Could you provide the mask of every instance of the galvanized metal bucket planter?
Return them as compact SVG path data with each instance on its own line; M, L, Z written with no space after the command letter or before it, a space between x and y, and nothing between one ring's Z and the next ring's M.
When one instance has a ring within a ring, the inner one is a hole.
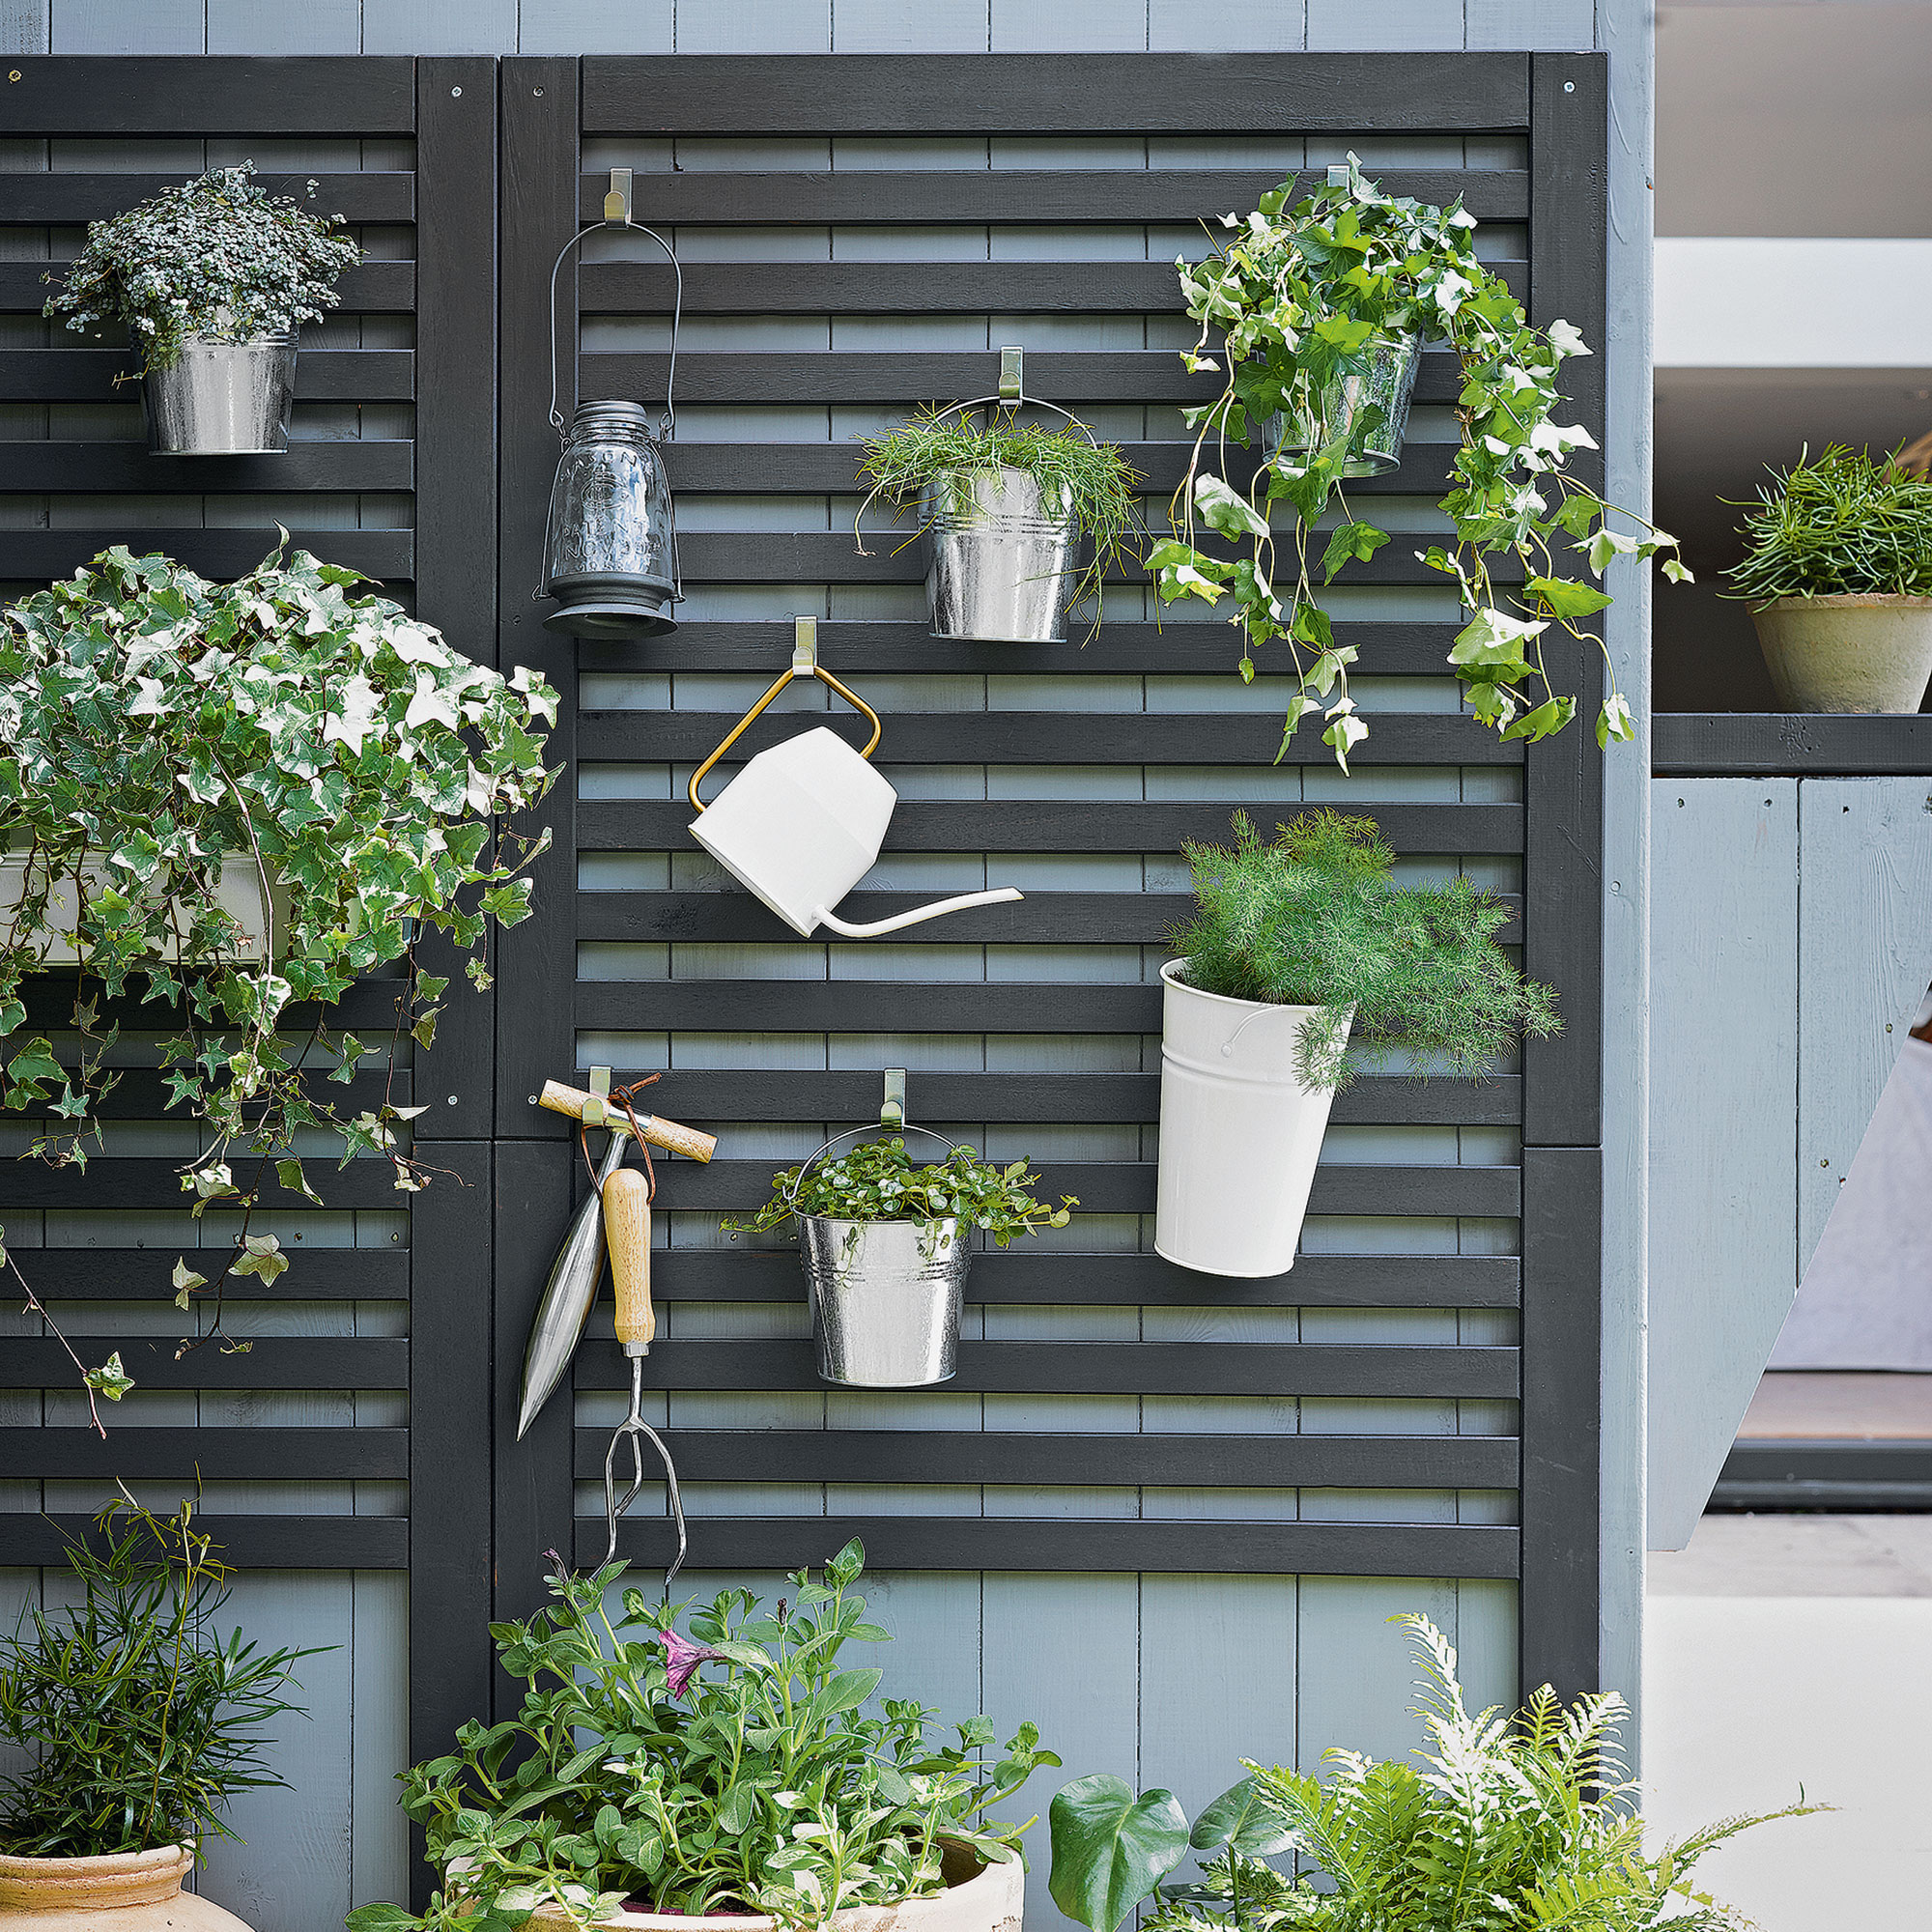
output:
M882 1129L868 1125L832 1137L801 1168L791 1193L815 1339L818 1372L826 1382L847 1386L882 1388L924 1386L946 1381L954 1376L965 1278L972 1252L957 1219L860 1221L804 1213L795 1205L808 1169L839 1141ZM925 1133L952 1150L955 1144L910 1122L881 1122L889 1130Z
M188 337L169 366L146 370L143 384L151 455L259 455L286 453L295 390L298 338L292 331L238 343L218 343Z
M1051 491L1027 470L1007 467L994 471L950 471L940 478L922 500L922 519L931 542L927 582L933 636L950 639L1042 643L1065 642L1066 614L1077 579L1081 541L1076 516L1060 489Z
M1350 448L1343 466L1343 477L1368 477L1388 474L1400 467L1421 350L1419 337L1408 335L1376 347L1365 368L1338 376L1321 390L1318 408L1293 407L1268 422L1265 440L1271 447L1279 440L1281 455L1291 459L1304 457L1346 435Z

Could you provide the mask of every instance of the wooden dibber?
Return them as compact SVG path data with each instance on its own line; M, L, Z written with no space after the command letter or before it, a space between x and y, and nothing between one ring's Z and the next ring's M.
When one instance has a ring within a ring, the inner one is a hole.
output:
M708 1163L716 1152L717 1138L660 1116L640 1116L642 1137L654 1147L683 1154L701 1163ZM538 1100L539 1107L582 1121L585 1107L594 1097L590 1094L552 1079L545 1083ZM627 1134L632 1130L622 1112L612 1107L609 1115L609 1124L612 1132Z
M642 1171L620 1167L605 1180L602 1191L605 1231L612 1276L615 1304L615 1332L628 1356L648 1353L657 1330L650 1285L651 1214L648 1182Z

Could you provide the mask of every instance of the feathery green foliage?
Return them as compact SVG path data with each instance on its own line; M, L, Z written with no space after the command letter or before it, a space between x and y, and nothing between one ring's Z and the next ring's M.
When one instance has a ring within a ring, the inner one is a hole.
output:
M860 472L873 483L867 504L881 497L902 507L917 505L928 492L949 488L970 509L970 479L1009 468L1027 472L1040 485L1043 507L1075 517L1081 534L1093 540L1093 556L1075 582L1074 601L1100 594L1104 577L1126 559L1138 561L1137 542L1145 530L1135 488L1143 479L1123 459L1117 445L1095 441L1077 421L1065 430L1017 421L1010 412L994 411L982 423L963 413L930 410L877 438L862 439Z
M29 1769L0 1784L0 1849L16 1856L87 1857L193 1843L210 1833L232 1837L220 1815L240 1791L285 1785L264 1759L260 1726L295 1706L280 1697L298 1662L315 1651L284 1649L263 1656L235 1630L224 1638L208 1627L228 1597L227 1569L212 1559L210 1539L193 1531L189 1505L168 1520L119 1500L99 1513L105 1554L73 1543L69 1558L85 1593L80 1605L51 1614L30 1605L13 1636L0 1636L0 1741L31 1755Z
M1932 482L1895 467L1891 456L1875 462L1869 452L1833 443L1814 461L1805 450L1790 470L1771 470L1772 484L1759 486L1759 502L1749 509L1741 532L1750 544L1745 559L1726 573L1735 587L1721 594L1759 603L1786 597L1848 594L1932 595Z
M1510 915L1498 901L1460 877L1439 886L1398 887L1390 877L1395 855L1373 821L1322 811L1300 817L1264 842L1245 814L1235 814L1233 848L1186 844L1199 911L1170 936L1170 945L1186 959L1185 981L1200 990L1240 1000L1317 1008L1298 1035L1297 1072L1308 1087L1335 1089L1347 1085L1352 1071L1344 1059L1351 1029L1369 1065L1386 1065L1399 1048L1463 1077L1480 1077L1524 1034L1543 1037L1560 1030L1550 989L1524 979L1493 939Z
M1416 1764L1372 1760L1347 1749L1327 1751L1328 1777L1248 1763L1257 1792L1292 1832L1295 1850L1333 1883L1320 1891L1258 1859L1232 1853L1207 1867L1205 1882L1171 1899L1148 1920L1149 1932L1269 1932L1284 1925L1331 1932L1741 1932L1749 1922L1693 1887L1691 1869L1714 1847L1766 1817L1732 1817L1648 1856L1634 1786L1623 1779L1615 1734L1627 1708L1615 1692L1587 1694L1565 1709L1546 1685L1516 1717L1467 1711L1456 1675L1456 1652L1426 1617L1394 1618L1409 1629L1423 1672L1420 1715L1429 1737ZM1830 1807L1800 1804L1768 1816L1781 1819Z

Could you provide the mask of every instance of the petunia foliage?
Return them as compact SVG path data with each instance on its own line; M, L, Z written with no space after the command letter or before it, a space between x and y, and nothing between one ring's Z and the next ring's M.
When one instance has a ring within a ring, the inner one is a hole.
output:
M1220 395L1183 412L1196 435L1187 469L1169 506L1172 534L1148 554L1162 602L1190 597L1225 609L1241 637L1240 674L1252 680L1264 646L1287 653L1293 683L1281 752L1304 719L1317 715L1341 768L1369 732L1348 687L1357 649L1337 636L1318 592L1393 540L1348 494L1344 471L1378 412L1353 419L1322 405L1332 386L1416 342L1444 343L1460 362L1459 443L1442 507L1451 528L1415 556L1455 582L1465 620L1448 656L1476 716L1506 738L1540 739L1571 723L1577 699L1554 687L1546 654L1551 631L1599 644L1585 624L1612 599L1595 583L1618 555L1644 559L1675 549L1675 540L1642 519L1614 509L1565 468L1574 451L1597 446L1581 425L1558 421L1560 365L1591 352L1571 323L1533 327L1505 281L1475 256L1475 219L1458 201L1446 210L1382 192L1350 156L1347 177L1294 202L1292 182L1263 196L1253 213L1221 217L1233 234L1203 262L1177 262L1186 311L1201 327L1185 366L1223 376ZM1631 716L1605 653L1608 690L1596 722L1599 743L1632 737ZM1301 447L1295 424L1316 423L1325 440ZM1662 567L1673 580L1690 575L1672 554Z
M358 978L390 970L395 995L387 1043L391 1072L404 1046L431 1047L448 974L421 971L415 947L430 932L482 987L490 923L515 924L530 912L526 867L549 838L496 829L547 790L542 723L555 721L555 693L522 668L507 678L460 655L439 633L382 597L354 594L357 573L279 549L238 582L212 583L163 556L114 548L65 581L8 609L0 628L0 834L8 854L0 905L0 1058L5 1110L43 1116L34 1154L83 1168L127 1059L110 1001L168 1028L156 1050L163 1107L202 1123L202 1151L181 1170L191 1210L240 1209L240 1234L214 1287L236 1274L271 1281L289 1265L275 1237L247 1228L266 1187L314 1201L296 1144L326 1128L350 1157L386 1155L401 1190L427 1179L403 1139L412 1106L340 1105L373 1045L328 1025L329 1010ZM57 973L64 1016L55 1036L30 1028L29 976ZM173 1277L180 1307L210 1284L182 1259Z

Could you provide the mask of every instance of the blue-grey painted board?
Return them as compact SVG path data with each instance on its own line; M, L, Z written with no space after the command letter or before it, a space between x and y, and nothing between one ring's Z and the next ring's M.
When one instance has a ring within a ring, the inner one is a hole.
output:
M1593 48L1596 28L1594 0L1465 0L1465 46L1469 51L1525 49L1576 51Z
M520 0L517 51L525 55L564 55L605 53L667 53L672 51L672 0L622 0L622 4L611 4L611 0Z
M1379 0L1371 8L1356 0L1308 0L1307 45L1310 50L1380 50L1407 52L1461 49L1463 44L1463 0Z
M208 53L232 55L353 54L361 52L362 0L303 0L300 6L275 4L270 0L207 0L206 33Z
M834 51L843 52L980 52L989 48L991 0L837 0L832 22Z
M1681 1548L1694 1527L1792 1299L1796 1282L1796 1206L1793 1179L1798 1145L1799 784L1791 780L1653 781L1652 1101L1650 1118L1649 1546Z
M688 53L746 53L822 52L831 49L832 0L676 0L676 51Z
M51 0L0 0L0 53L43 53L49 51Z
M1086 52L1145 50L1147 43L1147 0L1055 0L1055 4L1040 4L1040 0L992 0L991 50L995 52Z
M1303 47L1306 29L1306 0L1148 0L1148 45L1151 51L1295 51Z
M125 0L51 0L51 52L70 54L103 53L128 54L203 53L206 25L204 0L142 0L131 6Z
M517 51L518 0L362 0L363 53L448 54L497 54Z

